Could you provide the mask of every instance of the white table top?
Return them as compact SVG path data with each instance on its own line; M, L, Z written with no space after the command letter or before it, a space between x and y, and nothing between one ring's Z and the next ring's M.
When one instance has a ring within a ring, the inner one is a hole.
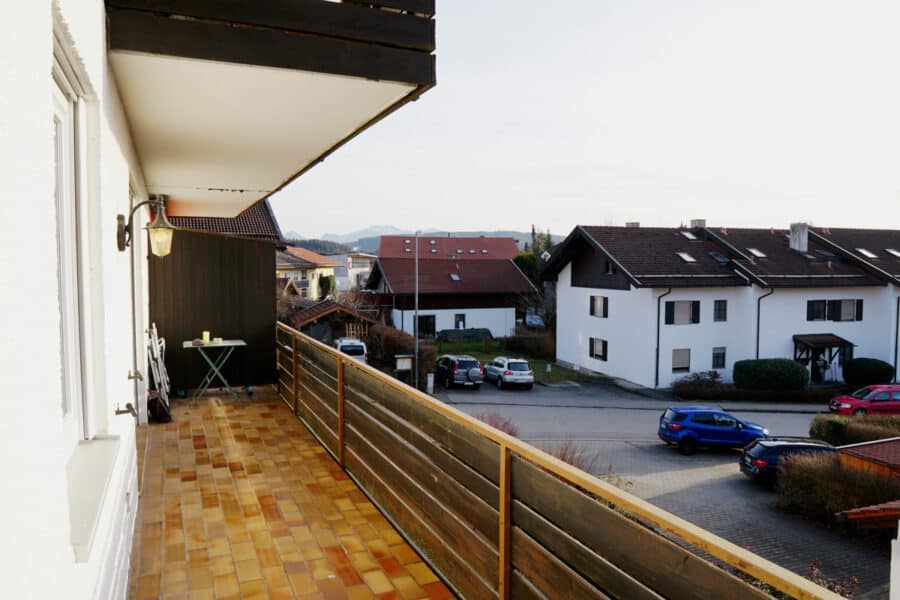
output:
M225 339L219 342L211 341L205 344L201 343L195 345L194 341L183 341L183 348L200 348L223 347L228 347L247 346L247 344L244 340L238 339Z

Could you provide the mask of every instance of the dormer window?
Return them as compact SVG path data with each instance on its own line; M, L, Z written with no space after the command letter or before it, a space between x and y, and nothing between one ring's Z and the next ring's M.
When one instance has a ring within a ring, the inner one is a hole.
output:
M689 231L680 231L681 235L687 239L692 241L696 241L698 239L696 235L693 233Z
M456 281L460 281L461 279L460 275L456 273L450 273L450 276L451 280Z
M871 259L875 259L879 257L874 253L864 248L856 248L857 252L865 257Z
M768 256L757 248L749 248L747 249L750 254L756 258L765 258Z
M889 249L885 249L885 251L895 257L900 258L900 250L895 249L891 248L887 248Z
M679 256L684 262L689 263L695 263L696 259L688 253L684 252L676 252L677 256Z

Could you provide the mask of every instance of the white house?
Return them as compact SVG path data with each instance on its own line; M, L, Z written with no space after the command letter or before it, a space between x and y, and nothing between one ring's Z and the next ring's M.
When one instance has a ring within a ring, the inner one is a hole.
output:
M0 567L3 598L125 598L138 498L135 418L128 406L146 423L147 261L166 260L149 254L143 226L151 219L146 202L153 197L156 214L234 217L317 163L354 136L434 85L433 24L425 18L420 35L412 18L375 7L329 2L299 3L275 14L248 2L223 10L220 3L128 0L33 0L5 4L0 67L0 154L4 186L0 312L4 315L0 357L5 409L0 424L1 460L6 478L0 498ZM403 40L415 39L419 49L401 49L387 21L403 18Z
M543 272L545 278L557 281L557 357L560 362L619 377L650 387L666 387L688 374L715 370L729 382L735 360L778 357L795 358L809 366L813 380L840 379L842 361L853 356L875 357L897 365L898 278L873 264L860 253L847 252L826 234L812 231L804 224L793 225L791 231L775 230L708 228L698 220L689 229L579 226L557 247ZM882 249L882 259L900 272L900 257ZM900 246L900 236L895 235L879 245Z
M364 287L372 269L376 255L362 252L354 252L346 254L329 254L327 257L339 264L334 268L335 284L337 291L347 291Z
M515 333L517 307L524 307L523 297L537 292L533 285L511 260L519 253L513 238L461 237L420 237L417 257L414 238L410 236L382 236L378 256L366 286L377 294L381 305L395 327L415 336L415 295L418 288L419 304L419 336L430 337L443 330L485 328L495 337L505 337ZM418 281L415 275L418 261Z

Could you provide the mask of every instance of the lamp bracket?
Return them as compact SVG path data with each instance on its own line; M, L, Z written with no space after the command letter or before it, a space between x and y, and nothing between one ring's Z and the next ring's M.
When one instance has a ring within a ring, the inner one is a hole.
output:
M117 246L119 251L125 251L131 244L133 233L133 215L139 208L145 205L149 205L156 210L165 210L166 204L166 200L165 196L153 195L148 198L150 199L137 203L131 210L128 216L127 223L123 214L117 214Z

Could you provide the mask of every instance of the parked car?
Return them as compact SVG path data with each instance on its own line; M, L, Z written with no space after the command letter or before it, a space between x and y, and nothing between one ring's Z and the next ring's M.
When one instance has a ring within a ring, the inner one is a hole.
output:
M676 444L683 455L692 454L699 446L742 447L756 439L768 436L768 430L761 425L743 421L721 410L703 406L686 406L682 407L670 407L660 416L658 434L661 439L668 444Z
M832 399L829 404L829 411L845 415L888 414L900 414L900 385L895 384L867 386L848 395L841 395Z
M337 350L367 365L368 354L366 345L363 341L356 338L343 337L335 340L334 345Z
M754 440L744 447L739 463L741 471L750 478L768 484L772 484L776 482L779 464L788 456L818 454L837 455L839 451L831 445L823 441L810 438L784 437L774 437Z
M484 377L485 381L495 381L498 389L515 385L523 386L526 389L532 389L534 381L534 372L527 361L521 358L496 357L484 366Z
M448 389L455 385L459 385L479 389L484 378L484 372L483 368L477 359L468 355L444 355L438 359L436 366L436 378Z

